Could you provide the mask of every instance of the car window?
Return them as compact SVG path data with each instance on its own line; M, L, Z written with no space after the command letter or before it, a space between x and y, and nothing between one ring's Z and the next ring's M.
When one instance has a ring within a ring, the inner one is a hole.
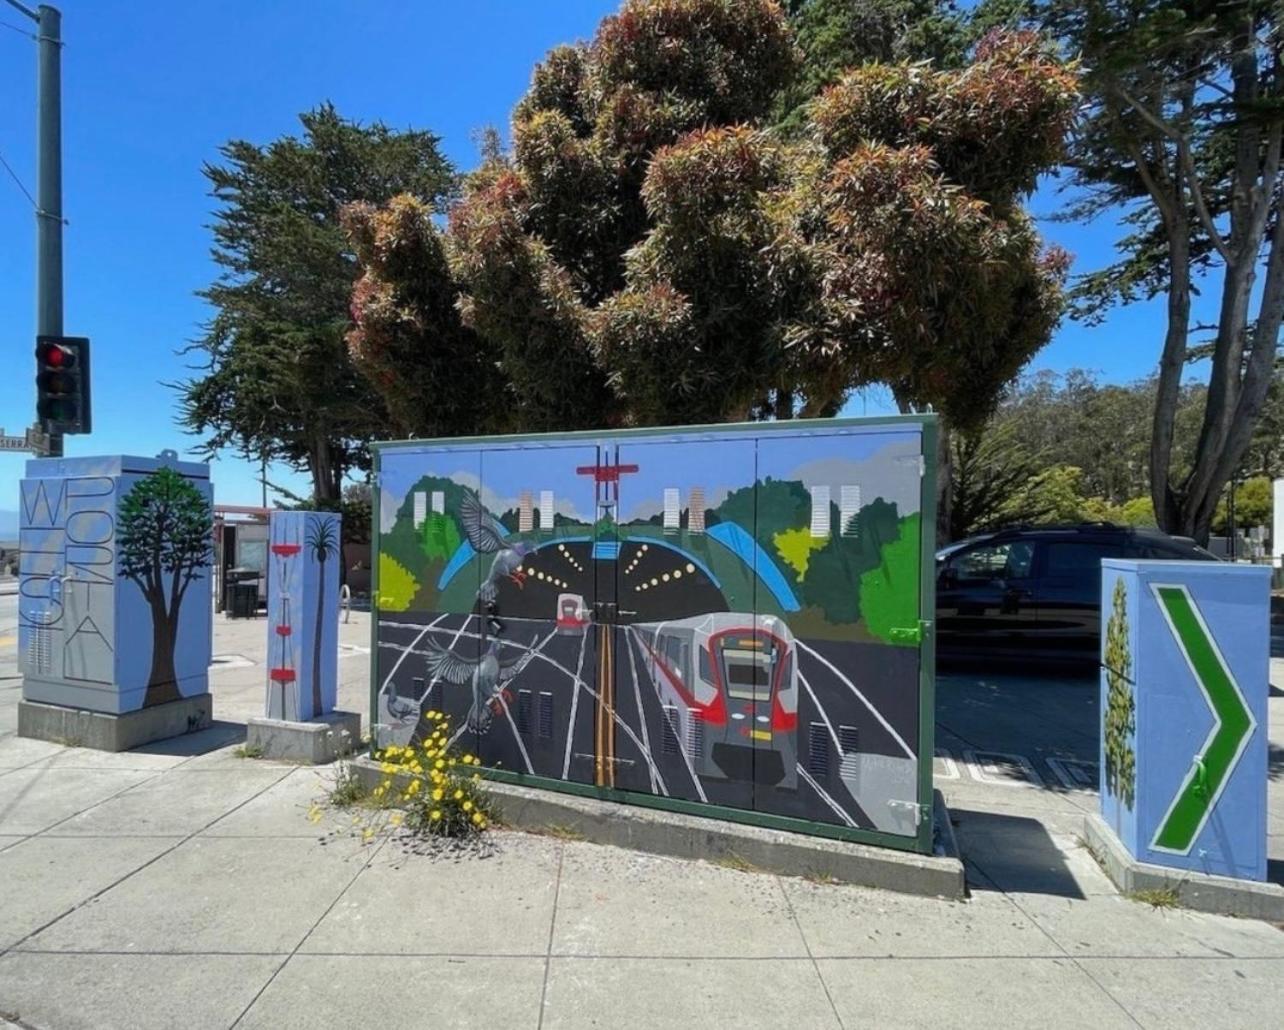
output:
M1043 576L1047 578L1055 578L1060 582L1086 585L1099 583L1101 559L1123 557L1127 548L1121 543L1099 541L1093 542L1080 542L1060 541L1047 543Z
M1033 543L1028 541L1010 541L970 549L960 554L952 561L951 566L960 582L981 582L1028 577L1030 573L1034 548Z

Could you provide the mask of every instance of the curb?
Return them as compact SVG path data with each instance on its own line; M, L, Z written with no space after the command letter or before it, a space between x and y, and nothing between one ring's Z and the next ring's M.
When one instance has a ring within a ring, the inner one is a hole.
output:
M514 829L538 832L553 829L577 839L671 857L715 861L731 859L766 872L836 881L923 896L957 900L965 899L965 877L943 801L938 791L933 801L938 830L937 854L925 855L781 831L521 786L489 780L486 787L499 803L503 825ZM362 756L351 763L365 788L371 789L385 778L375 761Z
M1263 883L1164 867L1138 861L1132 857L1097 813L1084 817L1084 835L1089 850L1122 894L1126 895L1145 890L1174 891L1180 905L1198 911L1284 923L1284 887L1269 882Z

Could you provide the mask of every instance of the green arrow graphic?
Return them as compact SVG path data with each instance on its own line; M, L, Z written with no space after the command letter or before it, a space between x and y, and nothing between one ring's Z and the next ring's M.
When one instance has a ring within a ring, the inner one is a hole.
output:
M1204 826L1254 730L1256 721L1186 586L1153 584L1151 588L1183 655L1214 717L1214 724L1150 844L1156 850L1188 854Z

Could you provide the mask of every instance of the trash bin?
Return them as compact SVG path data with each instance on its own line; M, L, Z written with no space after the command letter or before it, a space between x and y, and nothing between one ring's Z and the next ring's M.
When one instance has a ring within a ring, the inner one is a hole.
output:
M258 604L258 570L234 568L227 571L224 598L224 608L228 618L252 618L256 615Z

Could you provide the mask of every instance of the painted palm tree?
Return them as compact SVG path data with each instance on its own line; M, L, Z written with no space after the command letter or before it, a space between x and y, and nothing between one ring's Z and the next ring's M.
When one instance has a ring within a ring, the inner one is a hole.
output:
M313 643L312 676L312 718L318 717L322 712L321 679L321 659L324 622L324 613L326 608L325 563L338 554L339 545L336 536L334 519L311 516L308 521L305 537L305 550L319 564L315 627Z

